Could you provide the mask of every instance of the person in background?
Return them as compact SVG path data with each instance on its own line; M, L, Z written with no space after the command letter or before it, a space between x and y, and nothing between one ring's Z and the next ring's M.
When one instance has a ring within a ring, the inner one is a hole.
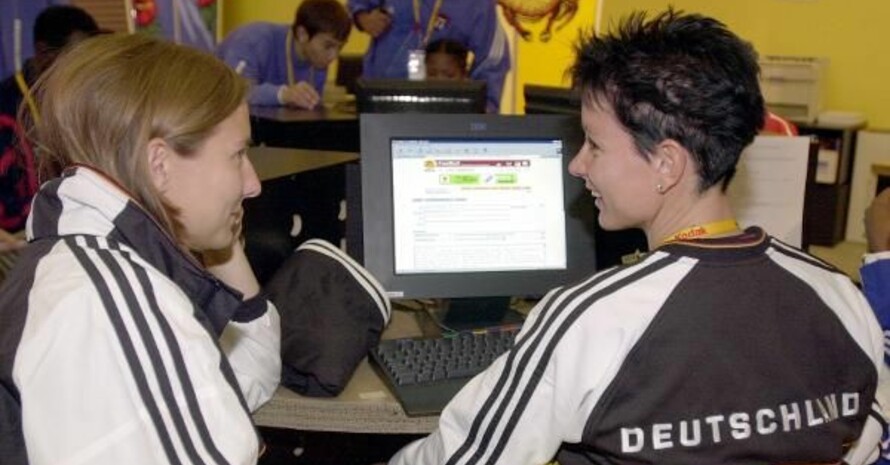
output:
M217 48L217 55L233 69L253 82L249 100L250 105L276 106L280 105L306 109L315 108L321 101L328 67L338 56L349 35L351 28L351 19L342 3L337 0L305 0L299 5L292 25L283 25L261 22L249 24L232 31Z
M890 215L890 189L883 189L873 200L865 212L865 228L867 244L867 252L863 259L863 265L860 270L860 275L862 280L863 290L885 331L890 331L890 259ZM887 360L890 364L890 355Z
M38 465L73 461L100 465L176 463L256 463L262 447L250 414L273 395L280 377L280 333L277 309L263 297L240 242L243 199L259 195L260 181L246 153L251 134L246 99L249 84L212 55L147 36L114 34L89 39L62 54L35 87L39 118L24 114L29 139L38 141L41 176L46 181L35 197L27 229L29 242L0 291L0 452L4 465Z
M873 397L882 366L882 336L866 300L845 274L753 227L740 229L725 192L739 158L763 125L764 103L759 89L757 56L753 48L713 18L669 10L651 17L639 12L623 20L613 32L582 35L572 73L574 86L580 90L584 144L569 164L569 173L583 181L598 206L598 225L606 230L643 229L651 251L637 262L608 269L549 292L530 312L512 349L466 385L446 407L433 434L407 446L390 460L390 465L443 463L540 464L556 458L561 465L654 463L713 464L867 463L877 457L882 418Z
M448 39L442 39L431 42L425 49L425 56L426 78L432 80L463 80L468 78L468 58L469 50L460 42Z
M886 365L890 365L890 188L881 191L873 200L865 212L864 220L867 244L867 252L864 256L860 272L862 288L883 330L885 344L884 349L884 360ZM882 383L878 388L878 395L883 405L890 409L890 383ZM890 450L884 450L878 464L885 465L890 464ZM890 435L890 427L885 435L885 441Z
M55 5L42 10L35 20L32 33L35 52L34 56L25 61L22 71L27 88L32 86L45 69L49 67L61 51L70 44L76 43L83 39L94 35L100 32L99 27L91 15L79 7L67 5ZM15 118L19 107L23 100L23 90L13 75L5 78L0 84L0 114L9 115Z
M36 190L35 166L30 156L30 147L22 145L17 117L18 110L30 88L45 69L49 67L61 51L67 46L99 32L98 24L87 12L75 6L57 5L42 10L36 19L33 28L35 55L23 64L22 74L18 79L14 74L0 81L0 254L20 249L24 244L21 232L30 209L30 201ZM6 268L0 262L0 269Z
M499 22L494 1L461 0L390 0L383 2L379 0L348 0L347 4L358 28L371 36L371 45L366 53L363 68L363 78L393 78L404 79L408 77L407 67L410 53L424 50L429 43L441 39L452 39L465 43L474 56L473 64L469 72L470 79L485 80L487 88L487 108L489 112L498 113L506 73L510 70L510 57L506 36Z

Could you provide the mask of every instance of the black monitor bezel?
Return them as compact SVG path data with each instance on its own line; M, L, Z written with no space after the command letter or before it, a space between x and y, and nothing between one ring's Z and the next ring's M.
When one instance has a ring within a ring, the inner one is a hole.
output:
M534 84L526 84L523 88L523 95L525 103L525 114L555 114L580 115L581 111L581 99L580 92L576 89Z
M363 264L374 275L393 298L444 298L502 296L540 296L553 288L588 276L596 270L596 256L594 239L595 207L592 197L584 188L583 182L567 173L568 164L582 142L578 117L557 115L512 116L492 115L364 114L360 116L363 252ZM410 275L397 275L394 268L391 140L406 138L527 139L531 138L558 139L564 141L564 199L566 211L566 237L568 267L564 270L540 270L496 272L450 273L433 273Z
M485 113L487 104L486 82L477 80L416 80L359 78L355 84L357 112L362 113L469 113ZM403 95L422 98L436 97L447 100L442 102L377 102L373 99Z

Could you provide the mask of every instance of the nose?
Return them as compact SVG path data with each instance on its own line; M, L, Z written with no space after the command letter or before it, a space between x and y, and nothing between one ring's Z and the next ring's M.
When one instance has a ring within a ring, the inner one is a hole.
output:
M242 165L242 186L243 198L251 198L259 196L261 192L261 183L254 167L249 158L245 158L244 162Z
M586 174L586 164L584 158L585 158L584 154L586 149L586 142L574 156L570 162L568 166L568 170L571 175L576 177L583 178Z

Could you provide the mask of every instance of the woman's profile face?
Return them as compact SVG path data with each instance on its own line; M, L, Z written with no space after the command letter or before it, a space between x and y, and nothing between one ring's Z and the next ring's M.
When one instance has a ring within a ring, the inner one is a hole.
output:
M458 80L465 79L467 74L465 69L457 58L447 53L439 52L427 55L425 62L427 79L436 80Z
M197 251L222 249L231 245L240 226L243 199L260 195L260 182L247 154L250 137L250 129L247 105L241 105L237 110L219 124L196 152L189 156L172 155L168 168L168 180L162 194L167 201L179 210L178 219L184 227L184 237L181 238L190 249Z
M586 140L569 165L569 173L584 180L586 187L594 197L599 212L598 221L604 230L616 230L637 227L646 229L657 214L659 202L657 188L658 179L652 163L638 151L632 137L618 120L608 103L601 105L585 101L582 107L582 124Z

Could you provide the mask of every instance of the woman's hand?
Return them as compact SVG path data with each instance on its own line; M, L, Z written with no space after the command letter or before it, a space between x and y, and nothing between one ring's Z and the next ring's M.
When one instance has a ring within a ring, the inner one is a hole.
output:
M244 240L242 232L243 213L242 209L233 225L233 240L229 247L221 249L201 251L200 257L206 269L224 283L242 292L245 300L259 293L260 287L255 275L247 259L244 249Z

